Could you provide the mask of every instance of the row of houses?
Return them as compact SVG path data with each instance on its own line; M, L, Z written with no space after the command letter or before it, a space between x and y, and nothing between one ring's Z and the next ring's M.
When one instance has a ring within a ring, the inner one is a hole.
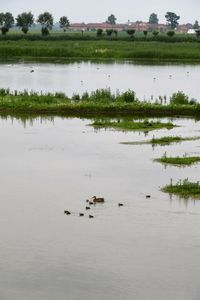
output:
M169 26L165 24L151 24L147 22L142 22L136 21L138 22L129 22L125 24L117 24L113 25L105 22L106 23L74 23L70 24L70 30L75 31L94 31L98 29L106 30L111 29L119 31L124 31L128 29L134 29L138 31L151 30L158 30L162 32L165 32L169 30ZM194 28L192 24L189 23L187 24L178 25L176 29L177 32L186 33L191 29Z

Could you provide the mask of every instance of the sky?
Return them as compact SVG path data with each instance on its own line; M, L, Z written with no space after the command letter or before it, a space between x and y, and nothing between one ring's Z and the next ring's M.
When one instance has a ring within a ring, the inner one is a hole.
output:
M117 23L124 23L129 20L133 22L139 20L148 21L149 16L152 12L156 12L161 23L165 23L165 13L168 11L172 11L181 16L180 23L192 23L196 20L200 21L200 0L126 0L50 0L43 1L39 0L0 0L0 12L12 12L15 17L20 13L26 11L31 11L36 17L41 13L48 11L53 14L55 21L58 21L61 16L66 15L69 19L71 23L78 22L104 22L111 13L115 15L117 19Z

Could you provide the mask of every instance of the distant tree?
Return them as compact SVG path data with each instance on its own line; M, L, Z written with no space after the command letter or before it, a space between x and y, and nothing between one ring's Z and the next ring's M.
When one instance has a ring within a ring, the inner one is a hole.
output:
M37 22L41 24L42 27L41 32L42 30L42 35L47 35L49 34L49 30L51 30L53 26L53 17L49 12L45 12L45 13L39 15L39 18L38 16Z
M158 20L157 14L153 13L152 13L149 18L149 23L152 24L158 24L159 22L159 18Z
M113 32L115 35L116 38L118 35L118 31L117 30L113 30Z
M146 38L148 34L148 31L146 30L144 30L143 33Z
M98 37L102 36L103 32L103 29L99 28L98 30L97 28L97 36L100 36Z
M167 32L167 34L169 37L173 37L175 35L175 31L170 30L170 31Z
M66 16L62 16L64 17L61 17L59 21L60 27L60 28L64 30L65 33L67 29L70 25L70 23L67 17Z
M108 18L106 22L107 23L113 25L117 24L116 23L117 18L112 14L108 17Z
M7 13L3 14L5 13L0 13L0 26L2 26L1 29L3 35L5 35L10 29L11 28L13 27L14 23L14 18L12 14L8 12Z
M135 33L135 29L127 29L126 32L130 37L133 37Z
M166 20L167 20L167 24L173 29L175 29L178 25L179 24L178 21L180 18L181 17L172 12L167 12L165 16Z
M157 37L159 33L160 32L156 30L155 29L152 33L154 37Z
M200 28L199 24L200 23L196 20L193 26L193 29L197 29L196 30Z
M17 20L16 26L21 28L22 32L25 34L27 34L28 31L31 26L33 25L34 21L34 17L32 13L30 11L29 13L25 12L23 13L18 15L16 19L16 22Z
M113 34L113 30L111 29L107 29L106 32L107 35L110 36Z
M200 36L200 29L196 29L198 30L195 30L197 38L199 38Z

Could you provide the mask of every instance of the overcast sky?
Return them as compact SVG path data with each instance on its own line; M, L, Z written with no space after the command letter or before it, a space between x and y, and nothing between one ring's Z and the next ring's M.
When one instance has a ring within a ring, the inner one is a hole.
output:
M42 0L0 0L0 11L4 12L9 11L16 15L24 11L32 11L33 14L37 16L44 11L48 11L52 13L56 22L61 16L65 15L69 17L70 22L101 22L106 20L108 15L112 13L117 17L117 22L127 22L127 20L134 21L139 20L148 21L149 15L153 12L157 13L160 21L165 22L164 16L167 11L172 11L181 16L180 23L194 22L196 20L200 20L200 0L125 0L119 1L121 0Z

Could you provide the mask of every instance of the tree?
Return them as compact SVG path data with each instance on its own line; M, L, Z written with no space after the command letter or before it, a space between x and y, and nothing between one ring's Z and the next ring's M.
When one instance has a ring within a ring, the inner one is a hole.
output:
M70 23L67 17L66 16L62 16L64 17L61 17L59 21L60 25L60 28L64 30L65 33L66 31L66 30L70 25Z
M144 30L143 33L146 38L148 34L148 31L146 30Z
M155 29L152 33L154 37L157 37L159 33L160 32L156 30Z
M17 23L16 22L16 26L21 28L22 32L25 34L27 34L28 31L31 26L33 25L34 21L34 17L32 13L31 12L27 13L25 12L23 13L18 15L16 19Z
M110 36L113 34L113 30L111 29L107 29L106 32L107 35Z
M106 22L107 23L113 25L117 24L116 23L116 19L117 20L115 16L112 14L108 17L108 18Z
M135 33L135 29L127 29L126 31L129 36L132 37L133 37Z
M179 24L178 21L180 18L181 17L172 12L167 12L165 16L166 20L167 20L167 24L173 29L175 29L178 25Z
M173 37L175 34L175 32L171 30L172 31L168 31L167 34L169 37Z
M47 35L49 34L49 30L51 30L53 26L53 17L49 12L45 12L45 13L39 15L38 20L37 18L37 22L41 24L42 30L41 28L42 34L43 35Z
M157 14L153 13L152 13L149 18L149 23L152 24L158 24L159 22L159 18L158 20Z
M14 18L12 14L8 12L7 13L3 14L5 13L0 13L0 26L2 26L1 29L3 35L5 35L10 29L11 28L13 27L14 23Z
M97 28L97 36L102 36L103 32L103 29L99 28L98 30Z
M200 29L196 29L198 30L195 30L197 38L199 38L200 36Z
M196 20L193 26L193 30L194 29L198 30L200 28L199 24L200 23Z

